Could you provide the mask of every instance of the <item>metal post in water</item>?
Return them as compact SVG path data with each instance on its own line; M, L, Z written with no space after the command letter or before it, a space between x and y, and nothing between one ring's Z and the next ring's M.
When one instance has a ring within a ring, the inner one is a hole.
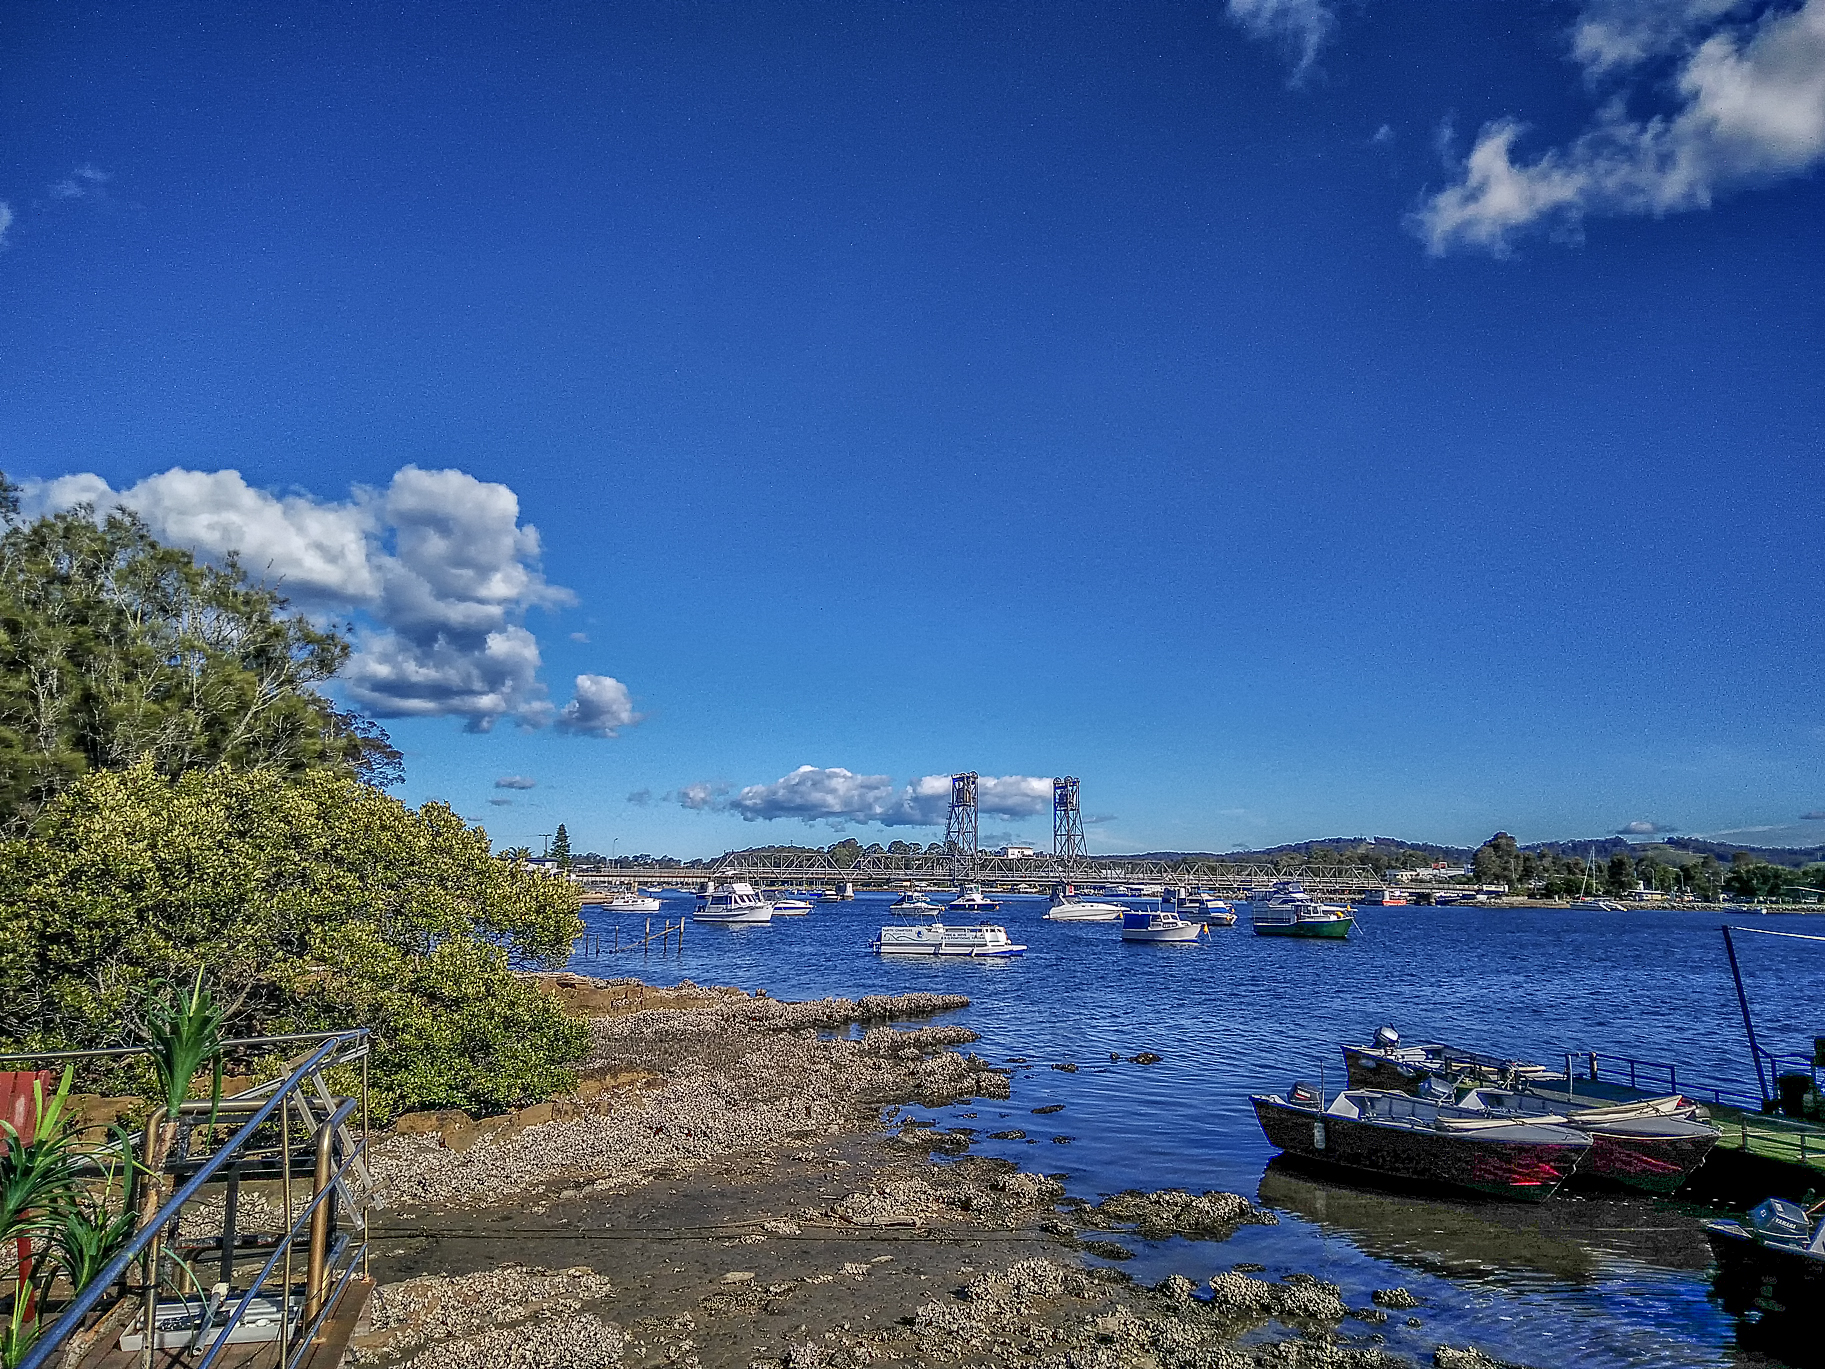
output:
M1755 1035L1738 962L1734 950L1730 926L1720 926L1749 1043L1756 1070L1764 1108L1766 1108L1770 1097L1761 1056Z
M645 921L645 937L643 943L643 950L646 955L650 956L650 916Z

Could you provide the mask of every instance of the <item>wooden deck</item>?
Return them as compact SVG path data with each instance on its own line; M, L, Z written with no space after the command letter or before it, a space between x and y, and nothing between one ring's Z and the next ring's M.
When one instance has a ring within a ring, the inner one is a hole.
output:
M350 1281L314 1343L298 1363L300 1369L335 1369L342 1361L352 1335L372 1293L373 1281L355 1278ZM146 1362L140 1351L125 1351L118 1348L122 1326L116 1324L103 1342L90 1350L72 1369L139 1369ZM277 1342L230 1346L216 1363L222 1369L276 1369L280 1355ZM198 1361L189 1350L155 1350L149 1363L156 1369L188 1369Z

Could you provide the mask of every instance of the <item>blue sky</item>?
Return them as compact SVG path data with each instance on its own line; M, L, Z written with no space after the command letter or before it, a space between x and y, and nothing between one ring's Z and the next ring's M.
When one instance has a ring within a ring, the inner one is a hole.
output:
M0 13L0 464L39 504L124 501L206 556L236 547L313 612L353 622L361 645L344 696L380 714L409 756L404 798L443 797L509 844L567 824L580 847L694 855L763 841L932 839L930 777L969 768L1003 781L985 831L1048 837L1033 778L1079 774L1096 849L1223 848L1353 832L1473 842L1502 827L1529 841L1648 824L1769 844L1825 841L1825 750L1821 418L1825 409L1825 3L1236 0L1151 6L911 4L68 6L24 0Z

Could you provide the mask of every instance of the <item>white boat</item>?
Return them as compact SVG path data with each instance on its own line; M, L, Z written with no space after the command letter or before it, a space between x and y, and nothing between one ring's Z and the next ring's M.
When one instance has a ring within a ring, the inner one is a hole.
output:
M1173 911L1186 920L1200 922L1210 925L1233 926L1237 916L1227 903L1208 892L1179 890L1168 894L1162 902L1162 907Z
M1581 898L1570 903L1569 910L1574 911L1601 912L1623 912L1628 910L1625 904L1615 900L1596 898Z
M947 905L947 911L965 913L997 911L1000 907L999 903L986 897L980 885L966 883L960 891L959 897Z
M1202 924L1183 920L1170 910L1130 910L1123 912L1121 937L1124 941L1141 942L1186 942L1196 939L1203 930Z
M1053 900L1048 910L1043 916L1044 920L1067 922L1111 922L1119 920L1129 911L1126 907L1112 903L1077 899L1074 895L1066 894Z
M885 955L918 955L980 957L1016 956L1025 952L1027 946L1009 942L1005 928L987 923L967 926L949 926L939 923L882 927L870 950Z
M890 910L896 914L919 915L936 915L943 911L940 905L930 900L923 891L916 890L904 893L890 906Z
M642 895L637 892L622 891L605 894L599 897L586 897L585 901L610 912L627 913L649 913L661 911L662 904L658 898Z
M774 900L771 905L775 916L789 917L806 916L812 911L813 905L810 901L792 898Z
M744 924L769 922L773 915L773 905L763 899L747 882L737 881L732 883L715 887L709 894L701 896L693 917L695 921L709 923Z
M825 889L818 895L818 902L835 902L848 901L850 896L840 889Z

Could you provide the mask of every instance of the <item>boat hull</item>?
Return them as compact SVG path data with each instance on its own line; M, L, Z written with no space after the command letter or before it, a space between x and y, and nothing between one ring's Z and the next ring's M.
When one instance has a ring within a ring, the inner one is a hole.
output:
M1460 1135L1413 1131L1321 1114L1260 1096L1250 1099L1268 1141L1290 1156L1381 1178L1438 1185L1511 1200L1542 1201L1552 1195L1577 1167L1586 1147L1555 1143L1495 1141Z
M1254 922L1253 928L1256 935L1318 939L1347 939L1355 921L1350 916L1320 921L1309 920L1292 922Z
M1196 940L1201 932L1201 924L1187 923L1175 927L1142 929L1123 929L1121 939L1126 942L1145 943L1182 943Z
M1591 1132L1593 1142L1587 1158L1578 1166L1577 1181L1596 1181L1614 1184L1636 1190L1666 1195L1676 1192L1703 1162L1718 1139L1715 1133L1702 1136L1657 1136L1619 1134L1599 1130Z
M730 925L756 924L769 922L773 916L771 908L755 910L743 910L733 913L707 912L701 911L693 913L693 921L711 925L723 924Z

